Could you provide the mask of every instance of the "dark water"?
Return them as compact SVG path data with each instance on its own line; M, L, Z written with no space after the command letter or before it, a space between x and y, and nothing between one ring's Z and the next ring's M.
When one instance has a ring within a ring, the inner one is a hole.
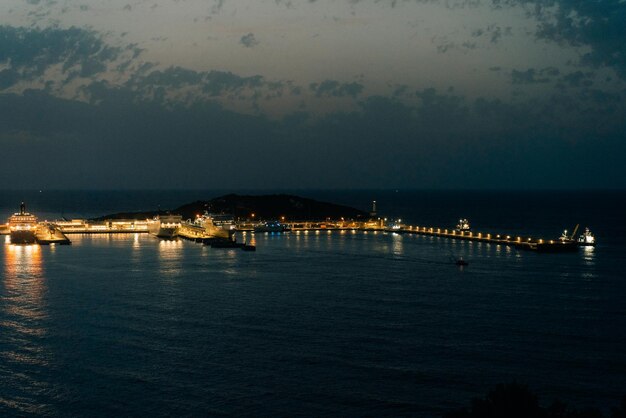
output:
M449 226L460 216L468 217L479 230L554 236L577 223L590 226L600 241L599 247L574 254L535 254L493 245L405 235L325 232L256 236L257 253L209 248L185 241L159 241L146 235L74 236L70 247L2 246L0 260L0 416L214 416L434 416L467 403L496 384L515 380L529 384L545 403L557 397L573 405L610 408L626 391L626 277L624 273L626 226L623 217L626 194L613 192L544 193L366 192L317 192L300 193L367 209L374 198L381 212L417 223ZM23 197L34 212L55 218L59 213L94 216L109 212L144 209L148 206L174 207L187 201L215 196L220 193L180 192L161 195L156 192L5 192L0 194L0 217L8 216ZM470 267L460 270L449 262L450 252L470 259Z

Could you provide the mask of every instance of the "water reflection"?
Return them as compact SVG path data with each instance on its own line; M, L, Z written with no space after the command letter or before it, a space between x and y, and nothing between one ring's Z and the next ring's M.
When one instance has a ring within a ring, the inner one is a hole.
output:
M132 246L133 250L136 250L140 248L139 238L139 234L138 233L134 233L136 234L133 234L133 244Z
M582 277L586 279L595 279L597 276L595 269L596 262L596 258L595 247L591 246L583 246L583 263L586 268L584 272L582 273Z
M158 246L158 258L160 265L160 271L162 275L171 277L179 274L182 267L182 260L183 252L182 250L183 244L182 240L175 239L177 240L160 240Z
M4 273L2 282L0 324L1 331L0 340L5 347L0 353L0 362L14 363L28 365L42 365L48 362L42 346L37 343L40 338L46 335L48 331L45 322L48 317L45 294L47 290L42 261L42 249L37 245L6 245L4 253Z
M23 278L42 278L42 270L41 249L39 245L15 245L11 244L5 246L5 254L4 263L5 277L10 280L18 277Z
M393 243L392 243L394 255L398 256L403 255L404 251L403 246L403 238L400 234L392 233Z
M591 246L584 246L583 249L583 259L586 266L591 266L595 265L595 247Z

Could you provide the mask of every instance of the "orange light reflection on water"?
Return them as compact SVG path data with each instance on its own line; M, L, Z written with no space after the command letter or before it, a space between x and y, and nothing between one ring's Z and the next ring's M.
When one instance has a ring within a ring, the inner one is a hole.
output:
M4 264L5 276L8 279L23 278L42 278L42 268L41 249L39 245L15 245L11 244L5 246L5 253Z
M0 361L5 361L9 363L36 364L42 365L47 363L47 357L42 347L35 343L32 337L40 337L48 333L43 323L47 316L45 295L47 290L42 260L42 249L37 245L4 245L4 274L2 278L2 283L4 290L0 306L2 313L0 323L0 327L6 335L10 335L13 343L10 349L0 352Z
M45 291L45 279L43 274L41 248L37 245L7 245L4 260L4 277L3 281L7 296L7 300L3 307L7 313L30 319L35 319L40 318L42 314L40 309Z
M158 247L158 258L160 265L160 271L166 276L175 276L179 274L182 268L183 244L182 240L175 239L173 240L159 240Z

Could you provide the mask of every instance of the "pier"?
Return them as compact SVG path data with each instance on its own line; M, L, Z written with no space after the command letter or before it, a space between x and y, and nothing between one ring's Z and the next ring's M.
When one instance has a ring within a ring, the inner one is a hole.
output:
M53 224L49 223L42 223L38 225L35 234L35 238L37 243L41 245L51 245L49 244L68 245L72 243L67 236L57 227Z
M453 229L437 227L402 225L387 226L384 221L380 219L365 221L340 220L336 221L328 219L323 221L291 221L282 223L291 231L297 232L316 231L374 231L390 233L430 236L458 240L481 242L513 247L518 249L545 252L551 252L574 251L578 246L576 242L520 236L514 236L500 233L467 231L460 231ZM148 233L147 220L110 220L95 222L80 220L42 222L38 225L36 236L38 242L45 245L54 243L65 244L71 242L66 235L77 234L103 234ZM177 236L191 241L208 244L213 241L213 237L207 234L203 229L192 225L182 224L178 231ZM234 222L235 232L254 233L254 228L262 223L258 222ZM0 225L0 234L9 234L8 225Z
M573 250L578 247L578 243L559 240L527 237L468 231L459 231L452 229L445 229L432 227L410 226L394 229L384 229L390 232L440 237L444 238L469 241L475 241L509 246L525 250L548 252L560 252Z

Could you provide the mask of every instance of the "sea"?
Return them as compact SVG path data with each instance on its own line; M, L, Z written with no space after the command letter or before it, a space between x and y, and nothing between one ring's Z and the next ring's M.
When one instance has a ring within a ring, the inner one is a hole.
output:
M573 253L542 254L491 244L383 232L321 232L247 235L256 242L257 252L213 248L184 240L163 241L145 234L71 235L72 246L13 246L1 235L0 266L0 417L162 417L166 416L345 417L439 417L484 395L498 384L515 382L528 385L544 406L558 399L576 408L595 407L607 413L626 393L626 191L535 191L297 190L293 191L234 191L249 194L289 193L369 210L375 199L379 215L411 225L452 228L461 217L469 219L475 231L548 239L558 237L564 229L589 227L598 240L597 246ZM42 219L87 218L118 212L173 208L193 201L213 198L233 191L34 191L0 191L0 219L8 218L24 200L28 209ZM461 255L470 265L458 268L452 260Z

